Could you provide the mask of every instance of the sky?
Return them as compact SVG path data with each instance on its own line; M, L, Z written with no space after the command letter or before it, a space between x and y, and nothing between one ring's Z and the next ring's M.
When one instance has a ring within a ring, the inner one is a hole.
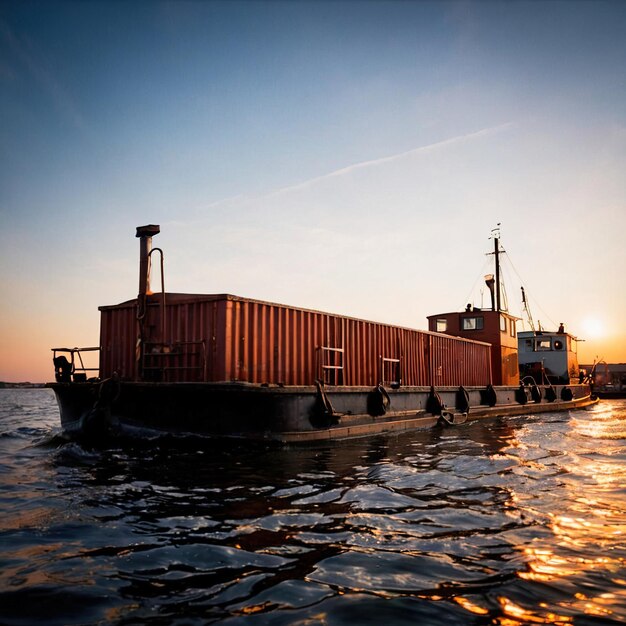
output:
M626 2L358 2L256 2L0 2L0 381L44 381L53 379L51 347L99 344L99 306L119 303L137 296L139 248L135 226L158 223L162 230L153 243L164 250L167 292L227 293L425 330L428 315L489 304L480 277L490 271L491 232L499 223L509 311L522 317L519 284L525 287L534 320L549 330L561 322L578 338L579 361L626 362Z

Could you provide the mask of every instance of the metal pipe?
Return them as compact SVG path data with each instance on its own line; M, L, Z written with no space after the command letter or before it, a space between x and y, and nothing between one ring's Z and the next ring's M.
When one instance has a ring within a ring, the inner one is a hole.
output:
M161 248L155 247L148 253L149 261L149 265L151 265L151 256L153 252L160 252L161 291L161 339L162 344L166 342L166 320L165 316L166 308L166 297L164 283L164 256Z

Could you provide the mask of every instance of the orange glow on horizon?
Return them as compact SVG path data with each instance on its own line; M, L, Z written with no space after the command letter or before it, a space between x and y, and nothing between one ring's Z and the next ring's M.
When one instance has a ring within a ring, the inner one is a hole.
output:
M626 363L626 335L622 334L608 334L600 338L593 339L582 337L583 341L578 342L578 360L580 364L590 365L599 360L603 360L610 364Z

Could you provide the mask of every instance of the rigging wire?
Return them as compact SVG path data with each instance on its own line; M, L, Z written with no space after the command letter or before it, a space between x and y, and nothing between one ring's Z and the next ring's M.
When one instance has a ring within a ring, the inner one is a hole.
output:
M501 281L500 289L502 302L501 303L501 310L505 312L509 312L509 308L507 295L505 287L505 282Z
M472 298L478 283L483 280L485 274L489 267L490 262L489 259L485 259L480 272L478 276L475 280L473 285L468 295L463 302L459 310L463 310L467 304L467 303L471 303L473 306ZM482 301L481 303L481 309L482 307Z
M509 256L505 251L501 256L502 261L501 266L501 271L503 278L503 283L513 287L518 283L523 287L519 274L514 281L514 273L515 269ZM522 302L515 300L515 304L508 312L512 315L518 317L522 324L522 330L526 330L526 321L524 317L524 308Z
M509 306L509 301L506 289L507 285L511 286L513 283L507 262L509 257L505 249L500 252L500 286L501 296L503 300L502 310L513 315L520 317L517 310L513 310L513 308ZM502 262L503 258L506 262Z
M506 256L508 263L520 282L524 287L526 295L527 303L531 298L535 306L544 314L544 319L548 319L548 320L556 329L557 325L554 321L546 312L537 302L534 298L529 296L529 291L525 286L525 282L522 278L512 262L508 254L504 256Z
M530 299L533 303L533 306L540 310L544 316L556 329L557 325L554 321L539 304L529 293L524 281L516 268L506 250L500 249L500 258L506 258L506 264L500 264L500 268L503 275L500 276L500 292L503 299L501 306L502 310L518 316L524 326L524 317L521 303L518 307L515 312L509 311L509 305L505 285L508 281L504 279L506 273L509 284L513 284L514 281L510 280L509 267L513 272L524 289L526 301L526 308L530 306ZM492 273L491 262L489 258L494 253L486 253L486 259L481 268L481 272L476 279L468 295L463 302L461 307L463 310L469 301L474 307L473 297L475 293L477 285L487 273ZM528 323L533 326L532 318L530 315L530 309L528 308ZM481 289L481 299L480 308L483 308L482 295ZM538 320L537 324L541 324Z

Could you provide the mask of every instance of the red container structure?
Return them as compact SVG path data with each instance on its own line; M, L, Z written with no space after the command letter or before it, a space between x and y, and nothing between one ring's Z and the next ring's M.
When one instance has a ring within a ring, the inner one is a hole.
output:
M167 382L224 382L237 381L260 384L295 386L313 385L317 379L328 385L349 386L372 386L380 383L391 386L429 386L488 385L491 381L490 344L315 311L227 295L158 294L149 296L141 332L137 320L137 302L133 300L114 306L101 306L101 377L111 377L115 371L122 379Z

